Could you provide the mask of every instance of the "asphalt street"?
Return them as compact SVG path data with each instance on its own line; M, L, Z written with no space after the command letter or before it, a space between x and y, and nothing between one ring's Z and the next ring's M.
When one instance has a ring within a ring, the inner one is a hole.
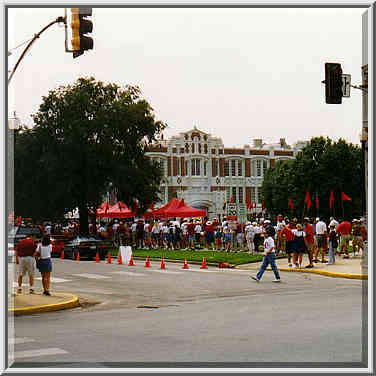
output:
M136 267L123 265L54 259L52 291L73 293L79 296L82 306L71 310L15 317L14 366L89 367L111 366L111 362L123 362L116 367L165 364L169 362L220 363L297 362L344 363L361 362L362 355L362 281L296 273L281 273L282 283L275 285L273 272L266 272L260 284L251 280L249 271L235 270L220 270L214 267L204 270L198 265L190 265L190 269L184 271L181 264L167 263L167 270L159 270L160 263L152 262L152 268L144 268L144 262L136 260ZM36 288L41 285L37 279Z

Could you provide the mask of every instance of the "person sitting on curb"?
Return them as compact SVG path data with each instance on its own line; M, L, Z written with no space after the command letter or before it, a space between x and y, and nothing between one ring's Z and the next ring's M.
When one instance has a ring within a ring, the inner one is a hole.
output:
M260 281L268 265L270 264L274 273L275 277L274 282L279 282L281 281L278 269L275 262L275 245L274 240L272 236L273 235L270 228L268 228L264 231L266 232L265 236L264 247L264 255L263 262L256 276L251 276L252 279L258 282Z

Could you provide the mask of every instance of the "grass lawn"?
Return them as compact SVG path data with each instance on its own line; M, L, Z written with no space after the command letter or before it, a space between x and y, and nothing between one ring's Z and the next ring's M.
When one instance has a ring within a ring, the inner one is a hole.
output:
M215 263L224 262L233 265L238 265L262 261L263 256L262 253L253 255L245 252L229 253L219 251L201 250L176 250L154 249L152 250L132 250L133 256L137 257L150 258L149 260L165 258L165 260L171 259L172 260L180 260L183 262L186 258L188 263L191 261L202 262L205 256L208 263ZM118 256L118 250L116 247L111 250L111 256Z

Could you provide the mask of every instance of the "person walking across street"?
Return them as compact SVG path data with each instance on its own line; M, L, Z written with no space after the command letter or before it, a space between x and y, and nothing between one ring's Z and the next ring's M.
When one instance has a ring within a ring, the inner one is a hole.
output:
M265 236L264 247L264 255L263 262L256 276L251 276L252 279L258 282L260 281L268 265L270 264L274 273L275 277L274 282L281 282L280 277L278 269L275 262L275 245L272 232L270 228L268 228L264 231L266 232Z
M49 296L51 295L49 289L50 291L50 279L52 268L52 264L51 257L52 247L49 235L45 235L42 240L41 244L38 245L37 249L34 254L35 258L39 259L38 268L41 274L42 278L42 283L44 291L43 294Z
M30 288L29 292L30 294L34 293L33 285L34 281L35 267L35 260L33 256L35 252L36 246L34 239L32 235L31 235L20 241L19 241L15 249L16 262L18 275L18 286L17 293L20 294L22 293L22 283L23 277L27 273L29 277L29 284Z

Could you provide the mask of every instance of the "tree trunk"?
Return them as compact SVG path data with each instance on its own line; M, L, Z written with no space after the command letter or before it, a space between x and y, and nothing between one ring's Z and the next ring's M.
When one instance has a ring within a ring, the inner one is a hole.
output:
M79 219L80 223L79 234L82 236L88 236L89 232L88 219L89 218L88 213L88 209L86 205L84 206L79 207Z

